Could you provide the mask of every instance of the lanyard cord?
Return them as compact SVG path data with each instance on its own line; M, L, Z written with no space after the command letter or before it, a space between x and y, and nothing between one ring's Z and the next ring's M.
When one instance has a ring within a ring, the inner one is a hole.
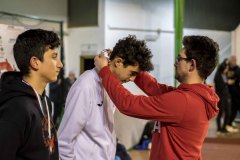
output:
M44 96L44 101L46 108L47 113L48 127L48 138L51 139L51 132L50 119L49 108L47 103L46 96ZM43 115L44 117L44 114L42 102L40 96L35 89L30 86L26 81L22 80L22 82L26 84L32 88L34 92L38 102L38 104L40 108Z

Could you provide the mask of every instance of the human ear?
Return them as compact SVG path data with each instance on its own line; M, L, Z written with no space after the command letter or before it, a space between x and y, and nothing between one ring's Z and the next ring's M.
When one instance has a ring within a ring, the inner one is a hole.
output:
M191 72L195 70L196 68L196 60L195 59L191 59L190 63L189 72Z
M33 70L38 70L39 68L39 59L38 58L33 56L34 57L31 57L30 61L30 65Z
M123 65L123 59L118 57L114 59L114 64L117 68L118 67Z

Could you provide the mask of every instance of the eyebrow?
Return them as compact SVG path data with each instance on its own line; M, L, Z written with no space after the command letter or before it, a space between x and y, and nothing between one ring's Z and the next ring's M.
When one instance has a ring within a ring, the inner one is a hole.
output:
M55 51L51 54L59 54L57 53L59 52Z

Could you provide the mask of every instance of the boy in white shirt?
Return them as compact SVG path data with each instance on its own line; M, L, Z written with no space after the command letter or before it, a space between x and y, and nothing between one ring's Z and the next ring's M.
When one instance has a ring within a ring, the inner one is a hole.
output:
M59 151L61 160L114 160L116 149L116 137L114 129L114 113L115 107L102 85L101 80L95 68L85 72L80 76L78 78L71 88L67 97L64 115L58 131L59 135ZM144 41L135 39L137 38L131 35L123 39L120 39L111 52L109 65L110 69L122 83L133 81L137 74L141 71L149 71L153 69L151 61L152 53L147 47Z

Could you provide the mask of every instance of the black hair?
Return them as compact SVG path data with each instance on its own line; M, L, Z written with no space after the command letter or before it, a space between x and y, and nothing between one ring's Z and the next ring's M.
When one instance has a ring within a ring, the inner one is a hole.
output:
M204 36L186 36L183 38L183 42L184 48L186 51L186 55L188 59L192 59L196 60L196 66L200 77L204 79L205 80L212 72L215 68L218 63L219 56L218 51L219 53L219 45L214 41L208 37Z
M13 52L16 63L19 69L22 73L24 75L29 73L30 61L31 57L36 56L39 60L43 61L44 54L49 48L52 49L57 48L60 44L60 40L56 33L53 32L40 29L31 29L24 32L19 35L18 36L15 43L13 47Z
M140 70L143 71L149 71L153 70L153 65L151 62L152 54L150 50L151 49L148 49L144 40L137 40L135 35L129 35L129 36L119 40L114 47L112 52L110 56L110 60L112 60L116 57L119 57L123 59L123 63L125 67L129 65L133 65L134 66L139 65Z

